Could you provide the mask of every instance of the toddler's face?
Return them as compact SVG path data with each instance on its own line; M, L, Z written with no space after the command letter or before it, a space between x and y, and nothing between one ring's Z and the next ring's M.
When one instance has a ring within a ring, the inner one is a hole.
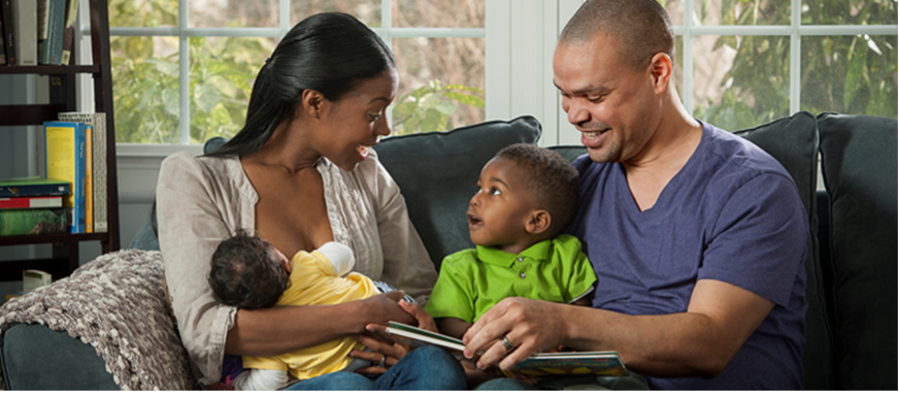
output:
M493 246L503 250L505 246L512 246L525 239L528 235L526 228L531 213L536 207L524 180L527 175L523 169L510 160L501 157L497 157L488 162L481 171L476 193L471 199L467 214L469 225L470 237L473 243L483 246Z

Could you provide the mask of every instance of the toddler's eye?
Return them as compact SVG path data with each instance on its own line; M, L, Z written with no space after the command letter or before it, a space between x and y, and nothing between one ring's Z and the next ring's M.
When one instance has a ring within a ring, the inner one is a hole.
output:
M495 188L494 188L492 189L491 190L491 195L502 195L502 192L499 190Z

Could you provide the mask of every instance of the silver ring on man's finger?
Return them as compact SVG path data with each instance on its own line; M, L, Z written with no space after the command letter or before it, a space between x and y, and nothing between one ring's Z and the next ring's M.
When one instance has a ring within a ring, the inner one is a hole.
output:
M381 359L378 367L383 368L385 367L386 363L386 355L382 355L382 359Z
M506 335L503 335L500 339L500 341L506 350L508 352L512 350L514 346L513 345Z

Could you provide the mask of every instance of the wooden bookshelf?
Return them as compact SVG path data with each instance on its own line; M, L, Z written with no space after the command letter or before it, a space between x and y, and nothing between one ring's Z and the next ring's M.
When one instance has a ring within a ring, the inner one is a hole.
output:
M95 111L106 113L107 210L108 232L102 233L34 235L30 236L0 236L0 247L19 245L53 244L53 258L9 261L0 261L0 281L21 281L23 269L38 269L50 272L54 280L67 276L79 266L78 243L84 241L100 241L103 254L120 249L115 141L115 128L113 104L109 37L108 0L81 0L89 2L90 33L92 54L92 65L60 65L14 66L0 65L0 74L43 75L50 77L50 104L22 105L0 105L0 126L17 126L42 125L45 120L57 120L59 112L76 111L76 93L75 81L78 75L91 74L94 84ZM73 50L72 63L79 45L76 41ZM6 127L0 127L0 132L4 132Z

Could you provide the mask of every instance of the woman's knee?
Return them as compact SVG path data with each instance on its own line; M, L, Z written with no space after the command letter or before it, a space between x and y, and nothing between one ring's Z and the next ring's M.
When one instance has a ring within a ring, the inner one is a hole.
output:
M371 380L362 375L349 372L334 372L328 374L302 381L290 386L286 390L373 390L374 385Z
M463 390L467 389L464 369L457 359L444 350L433 346L424 346L407 353L403 358L405 379L414 379L418 382L406 381L412 382L412 386L416 386L415 390L435 389L440 390Z

